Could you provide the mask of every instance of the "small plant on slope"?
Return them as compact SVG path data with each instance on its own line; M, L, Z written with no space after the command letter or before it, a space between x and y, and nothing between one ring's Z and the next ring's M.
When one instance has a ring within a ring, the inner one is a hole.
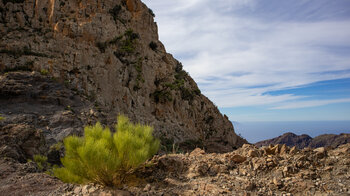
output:
M39 170L43 171L46 170L52 166L47 162L47 157L42 155L34 155L33 159L34 161L37 165Z
M64 141L65 151L66 149L65 157L61 160L64 167L60 168L53 168L54 175L65 182L82 184L89 182L98 183L107 186L120 186L130 174L143 163L157 152L159 147L159 141L152 136L153 127L137 124L135 125L129 122L128 118L119 115L116 127L116 133L112 134L109 128L103 128L99 122L94 126L88 126L84 128L85 133L84 137L69 136Z

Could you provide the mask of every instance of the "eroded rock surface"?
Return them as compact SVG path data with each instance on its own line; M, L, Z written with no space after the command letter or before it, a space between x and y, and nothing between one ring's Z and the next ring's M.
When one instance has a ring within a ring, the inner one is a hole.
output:
M126 114L132 121L153 125L155 129L155 135L162 139L164 146L171 147L174 143L184 149L192 150L196 147L205 147L208 151L217 152L227 152L239 147L246 141L236 135L232 125L228 118L223 116L212 102L202 95L193 79L182 69L181 63L168 54L162 44L158 39L157 26L153 19L154 13L139 0L108 0L94 1L90 0L74 1L63 0L41 1L28 0L24 1L0 1L0 68L2 80L6 80L6 84L2 84L0 113L11 119L11 108L5 105L14 96L24 101L20 96L26 96L32 98L29 94L39 95L31 90L41 90L27 85L32 81L42 88L53 93L52 86L45 86L36 74L28 75L16 75L4 76L3 73L18 71L35 71L49 76L57 82L64 85L81 97L86 97L92 104L106 115L103 119L97 118L110 126L115 123L116 117L119 113ZM80 126L76 133L80 133L86 121L76 122L80 115L58 114L57 108L46 108L54 113L57 119L64 118L71 121L52 131L56 133L55 139L60 139L64 136L74 132L75 127ZM44 103L57 102L65 107L72 105L66 97L54 96L48 94L46 99L39 99ZM33 111L38 111L42 106L38 104L32 107ZM37 116L32 116L34 121L38 121ZM7 80L11 76L15 81ZM52 100L56 97L60 100Z

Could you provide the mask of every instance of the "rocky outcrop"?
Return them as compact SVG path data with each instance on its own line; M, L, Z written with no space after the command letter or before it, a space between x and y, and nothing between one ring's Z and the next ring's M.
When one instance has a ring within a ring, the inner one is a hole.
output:
M254 144L259 147L264 146L268 146L271 144L275 145L276 144L285 144L288 146L296 146L301 149L306 147L309 146L310 143L312 139L313 138L306 134L298 135L294 134L294 133L289 132L277 137L267 140L261 141Z
M343 133L338 135L334 134L324 134L313 138L309 145L309 147L313 148L324 147L329 147L327 146L335 147L339 146L343 144L350 143L350 134Z
M300 149L308 147L312 148L325 147L335 147L339 146L343 144L350 143L350 134L347 134L343 133L339 135L333 134L324 134L313 138L308 135L305 134L301 135L297 135L293 133L288 132L278 137L272 139L261 141L254 144L259 147L279 144L285 144L290 147L295 146L299 148Z
M201 94L196 84L188 74L182 69L182 65L168 53L158 39L157 26L153 19L154 13L139 0L104 0L94 1L88 0L74 1L62 0L40 1L31 0L21 1L2 0L0 4L0 69L1 73L0 113L7 118L6 126L22 116L32 129L41 129L45 137L52 143L59 141L65 136L71 134L80 134L83 126L97 119L110 126L115 123L117 114L126 114L132 121L153 125L155 129L155 135L162 140L166 148L175 145L186 150L201 146L212 152L228 152L247 142L236 135L230 120L222 115L214 104ZM94 119L89 121L90 109L98 113ZM20 102L23 106L22 115L18 112ZM58 89L60 85L66 89L62 92ZM43 115L45 120L40 119Z

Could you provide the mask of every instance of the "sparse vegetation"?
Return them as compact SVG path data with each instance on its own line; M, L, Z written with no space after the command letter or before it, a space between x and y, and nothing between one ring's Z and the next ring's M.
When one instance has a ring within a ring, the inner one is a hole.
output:
M157 90L151 95L153 96L156 103L164 103L168 101L172 101L172 96L170 91L168 90Z
M157 43L156 43L152 41L151 43L150 41L149 47L154 51L156 51L158 47Z
M40 70L41 75L48 75L49 72L47 71L49 70L43 69Z
M131 54L129 53L133 53L135 49L135 40L139 38L139 36L136 32L135 34L132 29L130 29L126 31L124 35L126 39L122 40L121 46L120 48L121 52Z
M152 9L149 8L148 10L151 16L154 17L155 17L155 15Z
M107 186L118 186L125 182L130 174L143 163L158 151L159 145L159 141L152 136L153 128L151 127L138 124L134 125L125 116L119 116L116 128L116 133L112 134L109 128L104 128L99 122L94 126L85 127L85 137L69 136L64 140L64 144L66 151L65 157L61 160L64 167L53 169L54 175L65 182L76 183L85 183L89 182L98 183Z
M118 16L121 11L122 7L120 5L116 5L113 9L109 10L109 12L112 16L115 21L118 19Z
M141 87L141 83L144 83L145 81L143 77L142 70L142 58L139 58L137 62L137 63L134 64L134 67L137 73L136 79L136 83L133 89L136 91L140 89Z
M56 143L50 146L50 150L54 150L58 151L63 147L63 143L61 142L57 142L59 143Z
M3 117L0 113L0 121L4 120L6 118L4 117Z
M165 82L166 79L156 79L154 83L160 90L157 90L152 94L156 103L164 103L168 101L172 101L171 89L172 90L176 90L180 91L181 95L181 99L191 101L195 98L194 97L201 94L201 92L198 88L192 89L194 88L187 88L185 85L186 81L188 81L188 74L186 71L182 70L182 64L178 63L175 69L176 72L175 76L175 80L172 82Z
M114 52L115 56L118 58L127 54L133 53L135 49L135 40L139 38L139 34L135 33L134 33L132 29L129 29L122 35L117 36L111 40L104 42L97 42L95 46L99 48L100 52L104 53L107 48L112 45L117 45L119 49L118 51Z
M39 170L41 171L45 171L46 170L50 167L52 166L47 162L47 157L42 155L34 155L33 160L37 165Z

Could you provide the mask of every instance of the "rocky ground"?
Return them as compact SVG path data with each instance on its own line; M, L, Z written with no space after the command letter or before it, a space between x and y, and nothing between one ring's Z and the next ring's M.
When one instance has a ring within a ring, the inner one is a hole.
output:
M34 163L21 164L4 161L0 163L2 173L0 192L13 195L64 195L68 196L77 195L203 195L350 195L350 144L346 144L334 149L319 148L315 149L306 148L301 151L294 147L290 148L284 145L278 145L258 148L252 145L246 144L241 148L232 152L222 154L212 153L206 153L200 149L196 149L190 153L180 154L157 155L150 162L150 166L139 169L135 178L119 189L106 188L96 185L75 185L65 184L50 176L39 172Z

